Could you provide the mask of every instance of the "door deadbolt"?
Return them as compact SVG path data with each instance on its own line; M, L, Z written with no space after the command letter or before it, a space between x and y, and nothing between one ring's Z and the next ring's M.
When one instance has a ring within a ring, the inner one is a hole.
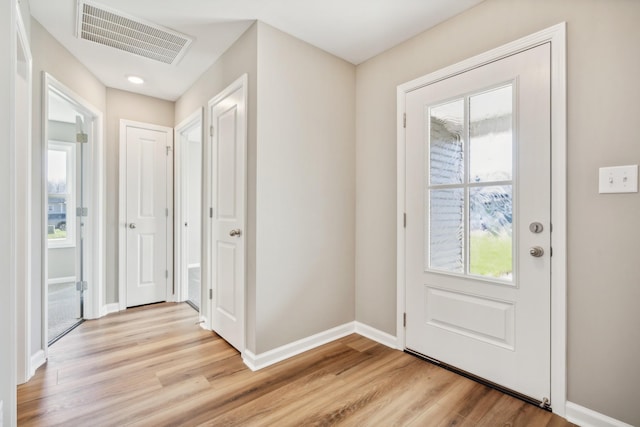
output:
M540 233L542 232L544 228L542 224L539 222L532 222L529 226L530 231L533 233Z
M531 247L529 251L530 255L536 257L542 257L544 253L544 252L543 248L539 246L533 246L535 247Z

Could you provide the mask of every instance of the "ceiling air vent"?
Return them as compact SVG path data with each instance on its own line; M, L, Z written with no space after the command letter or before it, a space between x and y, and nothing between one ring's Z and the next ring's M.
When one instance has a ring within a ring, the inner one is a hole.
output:
M76 34L78 38L94 42L167 64L176 64L182 57L193 40L188 36L160 26L122 13L95 3L79 0L77 4L77 19Z

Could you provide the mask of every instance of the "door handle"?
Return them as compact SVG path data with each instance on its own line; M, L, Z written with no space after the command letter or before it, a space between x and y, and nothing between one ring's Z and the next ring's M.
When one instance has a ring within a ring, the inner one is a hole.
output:
M129 226L129 228L134 229L136 228L136 224L134 223L130 223Z
M240 236L242 233L243 232L239 229L233 229L229 232L229 236L233 237L236 236Z
M542 257L544 253L544 252L543 248L539 246L533 246L535 247L531 247L529 251L530 255L536 257Z

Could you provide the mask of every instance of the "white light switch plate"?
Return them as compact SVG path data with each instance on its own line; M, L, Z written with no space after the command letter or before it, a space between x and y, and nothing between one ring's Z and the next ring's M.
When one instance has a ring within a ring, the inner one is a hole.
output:
M638 192L638 165L630 165L628 166L605 167L599 168L599 193L629 193Z

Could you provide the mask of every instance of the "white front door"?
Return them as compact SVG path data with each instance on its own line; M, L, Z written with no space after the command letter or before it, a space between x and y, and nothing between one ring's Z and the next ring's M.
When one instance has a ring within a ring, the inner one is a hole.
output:
M550 47L548 43L409 92L406 98L406 321L406 348L540 401L550 396L550 230Z
M246 137L247 133L246 114L247 80L245 76L238 80L209 102L209 108L211 144L211 242L211 269L210 273L212 294L211 319L212 329L232 345L240 351L244 351L244 305L245 283L245 223L246 183Z
M163 301L167 301L169 278L168 258L169 220L169 212L170 164L170 156L172 144L172 129L125 122L122 134L125 138L125 147L124 151L126 170L124 187L125 197L125 221L123 225L126 236L126 255L125 264L126 294L125 298L127 307Z

